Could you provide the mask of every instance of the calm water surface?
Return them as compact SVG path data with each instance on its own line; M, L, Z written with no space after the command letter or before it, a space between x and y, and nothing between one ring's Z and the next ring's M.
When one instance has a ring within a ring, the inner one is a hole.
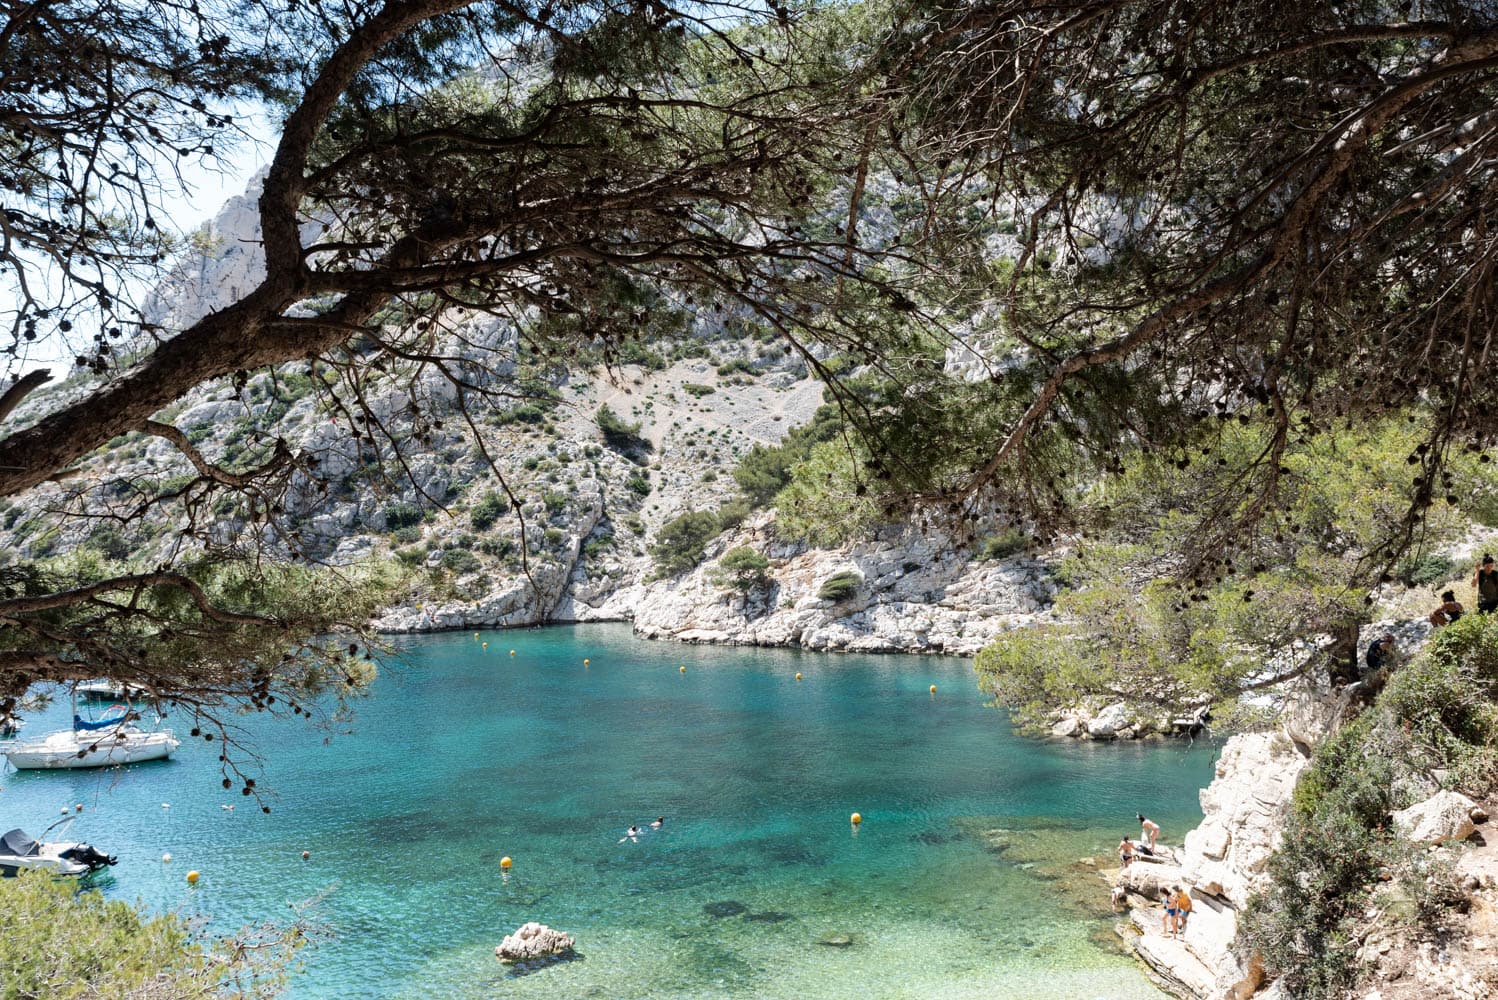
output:
M353 733L327 734L300 723L248 719L248 734L266 757L272 814L218 785L217 745L190 740L174 760L111 772L0 773L0 830L21 825L36 834L64 805L86 804L73 833L122 858L101 884L110 895L206 918L219 930L285 914L287 905L326 892L316 914L337 936L310 952L293 998L721 998L973 1000L1159 997L1133 963L1108 946L1108 919L1076 899L1106 900L1106 888L1076 860L1108 854L1142 808L1175 840L1199 818L1196 791L1210 779L1214 748L1037 742L1017 738L977 691L969 661L897 656L841 656L644 642L619 625L410 638L359 708ZM575 934L581 959L514 977L491 954L503 935L532 918ZM30 721L29 737L66 724L66 703ZM665 829L620 844L626 827L666 814ZM183 884L189 868L203 872L196 890Z

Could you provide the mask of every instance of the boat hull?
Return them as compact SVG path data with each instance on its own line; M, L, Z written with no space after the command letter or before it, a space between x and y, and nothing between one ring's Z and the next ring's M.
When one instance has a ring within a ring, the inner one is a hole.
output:
M0 856L0 877L15 877L22 871L43 870L62 876L77 876L87 874L92 870L88 866L66 859L44 855L23 857L9 856Z
M8 748L0 747L11 766L20 769L75 769L114 766L168 758L181 744L169 733L145 733L141 734L112 734L70 741L53 738L33 744L15 744Z

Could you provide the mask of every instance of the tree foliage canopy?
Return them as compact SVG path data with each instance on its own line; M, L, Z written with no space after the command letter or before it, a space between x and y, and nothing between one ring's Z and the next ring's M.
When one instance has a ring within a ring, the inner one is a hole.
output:
M266 370L275 402L310 393L354 445L358 464L398 479L441 426L430 399L414 389L394 405L373 396L438 377L523 520L473 414L536 392L512 376L490 319L547 362L567 366L588 350L610 364L640 349L636 335L684 336L702 315L768 331L829 382L841 437L816 443L790 492L811 533L839 505L870 525L922 503L975 528L1022 520L1046 533L1082 524L1077 508L1099 480L1135 461L1184 471L1224 457L1231 463L1172 539L1175 574L1204 588L1243 574L1228 553L1300 519L1294 455L1396 413L1420 420L1405 480L1387 483L1400 508L1337 582L1356 591L1415 544L1430 505L1456 495L1452 457L1489 448L1498 432L1493 360L1498 29L1492 5L1460 2L1303 4L1186 0L965 4L935 0L803 9L609 0L168 5L152 0L16 5L0 36L0 154L6 193L0 279L12 284L10 386L0 397L0 497L45 505L66 541L93 517L124 525L149 513L172 518L184 541L164 566L123 566L100 578L32 566L0 593L0 698L41 680L95 673L152 683L151 643L257 632L245 669L223 664L219 697L254 701L255 678L301 683L270 646L297 650L334 623L325 616L265 616L204 584L215 561L246 566L302 554L294 515L330 485L323 453L258 433L235 462L204 452L171 420L185 392L218 379L241 395ZM179 323L147 314L137 292L171 264L163 201L179 160L222 154L248 101L273 102L281 125L257 204L264 274L233 303ZM79 360L93 380L26 400L49 376L26 365L30 341L86 322L98 333ZM88 465L95 450L117 441L162 443L181 454L182 477L146 490ZM744 486L757 503L795 475L761 460ZM1224 451L1206 427L1224 421L1249 431Z
M755 316L802 350L809 340L853 339L850 317L869 300L900 294L890 272L870 265L903 255L897 234L870 248L844 234L807 227L809 205L825 195L867 117L835 36L841 18L725 4L643 4L630 1L214 4L185 11L149 0L112 3L24 5L0 33L0 154L8 184L0 278L23 290L10 313L12 374L21 376L30 341L95 319L99 334L78 361L93 379L18 408L50 375L28 370L0 398L0 497L39 497L64 551L90 523L131 526L146 517L173 522L183 541L162 565L23 565L0 591L0 715L34 682L104 674L203 706L237 700L259 707L303 688L303 665L323 632L360 625L371 589L341 581L355 596L335 614L315 603L300 614L212 582L304 555L296 515L335 484L325 453L253 430L234 459L206 453L172 419L174 404L193 388L221 378L245 401L256 369L270 370L272 407L310 394L353 441L358 464L399 479L442 423L418 387L390 406L375 395L440 380L489 462L512 509L520 510L474 419L534 389L509 377L510 352L469 321L489 318L544 360L588 352L615 361L650 319L715 308ZM228 306L173 326L140 306L138 288L171 265L163 205L179 158L219 156L232 138L239 102L272 101L281 123L257 205L264 274ZM149 484L89 464L98 447L155 441L180 452L183 476ZM166 648L192 665L177 671L162 667Z
M16 878L0 880L0 902L6 915L6 933L0 940L0 969L6 970L0 993L7 1000L82 1000L95 997L168 998L211 996L249 999L278 996L295 953L307 942L306 928L296 925L284 929L258 928L215 941L211 947L182 919L174 915L148 917L127 902L106 899L97 889L79 892L74 884L43 873L27 872Z

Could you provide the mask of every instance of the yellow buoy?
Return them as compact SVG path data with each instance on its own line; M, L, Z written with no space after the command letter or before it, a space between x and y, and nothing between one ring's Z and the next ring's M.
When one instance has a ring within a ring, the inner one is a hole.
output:
M590 660L588 658L584 658L582 662L585 667L589 665L590 664Z
M191 870L186 875L186 880L189 885L195 885L199 879L199 872L196 870Z
M479 638L479 634L480 633L476 632L472 634L475 639Z
M854 826L861 824L862 820L861 814L855 811L851 816L851 822Z
M509 655L513 657L514 656L516 655L516 651L512 648L509 652Z
M795 679L798 681L802 680L802 674L799 672L795 674Z
M937 690L937 686L933 684L929 689L931 694L935 694Z
M486 642L481 643L482 647L482 648L487 649L488 643Z
M683 665L679 667L679 672L684 674L686 671L686 667Z
M512 866L513 862L509 856L504 856L500 862L500 867L505 870L509 870Z

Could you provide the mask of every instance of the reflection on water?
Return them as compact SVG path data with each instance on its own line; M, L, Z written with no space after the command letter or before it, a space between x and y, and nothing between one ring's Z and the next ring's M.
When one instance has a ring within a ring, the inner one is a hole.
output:
M0 818L38 830L65 804L90 805L74 832L121 856L110 894L206 917L222 929L274 915L330 886L319 915L338 935L311 955L293 997L844 998L1157 998L1133 963L1103 943L1108 920L1087 900L1107 898L1086 856L1106 859L1139 810L1158 817L1172 840L1197 817L1196 790L1211 777L1210 748L1039 743L1018 739L979 696L966 661L680 646L635 640L624 627L593 626L488 635L490 652L468 634L411 639L359 710L355 733L333 738L294 724L247 720L270 763L273 814L219 808L248 801L219 790L215 747L190 742L175 761L115 773L11 774L0 781ZM494 961L492 949L507 932L534 918L575 935L580 959L515 977ZM665 813L665 828L620 843L627 827ZM66 721L55 707L31 732ZM181 881L189 867L204 873L196 891ZM507 877L498 870L503 855L516 859Z

